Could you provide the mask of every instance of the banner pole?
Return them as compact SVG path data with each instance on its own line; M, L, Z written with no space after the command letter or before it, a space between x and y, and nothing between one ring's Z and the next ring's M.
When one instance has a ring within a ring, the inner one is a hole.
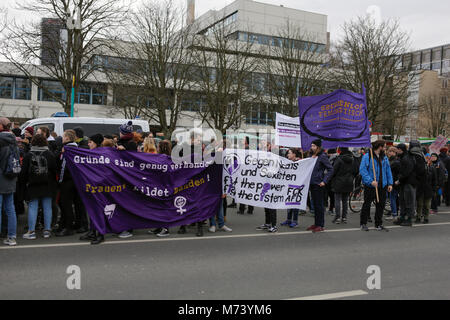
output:
M374 160L373 151L371 147L370 149L370 153L372 160L372 164L374 177L374 181L377 182L375 170ZM377 203L379 203L380 202L379 198L378 189L376 186L375 190L376 188L376 193Z

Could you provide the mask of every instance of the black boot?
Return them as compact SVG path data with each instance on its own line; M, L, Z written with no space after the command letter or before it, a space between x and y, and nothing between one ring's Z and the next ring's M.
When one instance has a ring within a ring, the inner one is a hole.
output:
M202 223L200 222L198 223L197 224L197 232L196 236L201 237L203 236L203 232Z
M95 232L92 230L90 230L90 231L80 237L80 241L90 241L95 240L96 236Z
M97 245L103 242L104 242L104 235L100 234L97 231L95 237L91 242L91 245Z
M186 226L181 226L177 233L180 234L185 234L186 232Z

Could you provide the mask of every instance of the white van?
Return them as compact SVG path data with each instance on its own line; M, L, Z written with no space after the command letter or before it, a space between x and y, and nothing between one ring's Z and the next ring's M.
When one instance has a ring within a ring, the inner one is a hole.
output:
M36 131L41 127L45 127L49 128L50 132L54 131L60 136L62 136L63 132L68 129L72 129L76 127L80 127L84 130L84 135L88 137L98 133L105 135L119 134L119 127L123 124L132 121L134 132L139 130L145 133L150 132L149 123L144 120L130 119L132 120L122 119L103 118L63 117L52 117L48 118L40 118L29 120L20 127L23 135L25 128L32 127Z

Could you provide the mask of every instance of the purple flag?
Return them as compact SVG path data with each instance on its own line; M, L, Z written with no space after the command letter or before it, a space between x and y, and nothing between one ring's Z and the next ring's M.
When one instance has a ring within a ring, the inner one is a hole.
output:
M100 233L118 233L130 229L137 229L167 227L186 225L208 219L217 213L221 200L222 190L222 169L220 165L203 162L174 164L169 156L115 150L111 148L101 148L90 150L75 148L65 148L64 158L71 173L79 193L92 222Z
M371 145L369 125L367 115L367 105L365 95L365 88L363 94L355 93L341 89L328 94L319 96L299 97L299 107L302 147L306 150L310 148L312 141L318 139L322 139L322 148L329 149L340 147L370 147Z

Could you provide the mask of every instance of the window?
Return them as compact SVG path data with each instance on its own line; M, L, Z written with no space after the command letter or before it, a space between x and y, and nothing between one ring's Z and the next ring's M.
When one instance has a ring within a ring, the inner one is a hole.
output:
M90 137L91 136L99 133L105 135L119 134L119 124L111 124L91 123L63 123L63 131L77 127L81 127L84 132L84 136ZM133 125L133 131L142 130L142 127L137 125Z
M447 114L446 113L442 113L441 116L441 121L446 121L447 117Z
M448 89L448 80L447 79L443 79L442 82L442 88L446 89L447 87Z
M441 105L446 106L447 104L447 97L446 96L442 96L441 99Z
M106 105L107 99L107 89L106 85L93 85L91 86L92 92L92 104L97 105Z
M40 123L42 124L37 124L33 126L34 132L36 132L39 128L43 127L47 127L51 133L52 132L54 131L54 123Z
M0 98L9 99L13 98L12 97L13 79L12 77L1 77L0 75Z
M14 99L27 100L31 100L31 81L27 79L21 78L15 78L15 82Z
M84 84L80 84L77 94L76 102L82 104L90 104L90 99L91 91L90 87Z
M41 87L39 90L39 100L42 101L55 101L54 95L55 96L63 100L65 100L66 95L65 90L61 84L57 81L51 81L45 80L41 81ZM46 90L42 89L45 88Z

